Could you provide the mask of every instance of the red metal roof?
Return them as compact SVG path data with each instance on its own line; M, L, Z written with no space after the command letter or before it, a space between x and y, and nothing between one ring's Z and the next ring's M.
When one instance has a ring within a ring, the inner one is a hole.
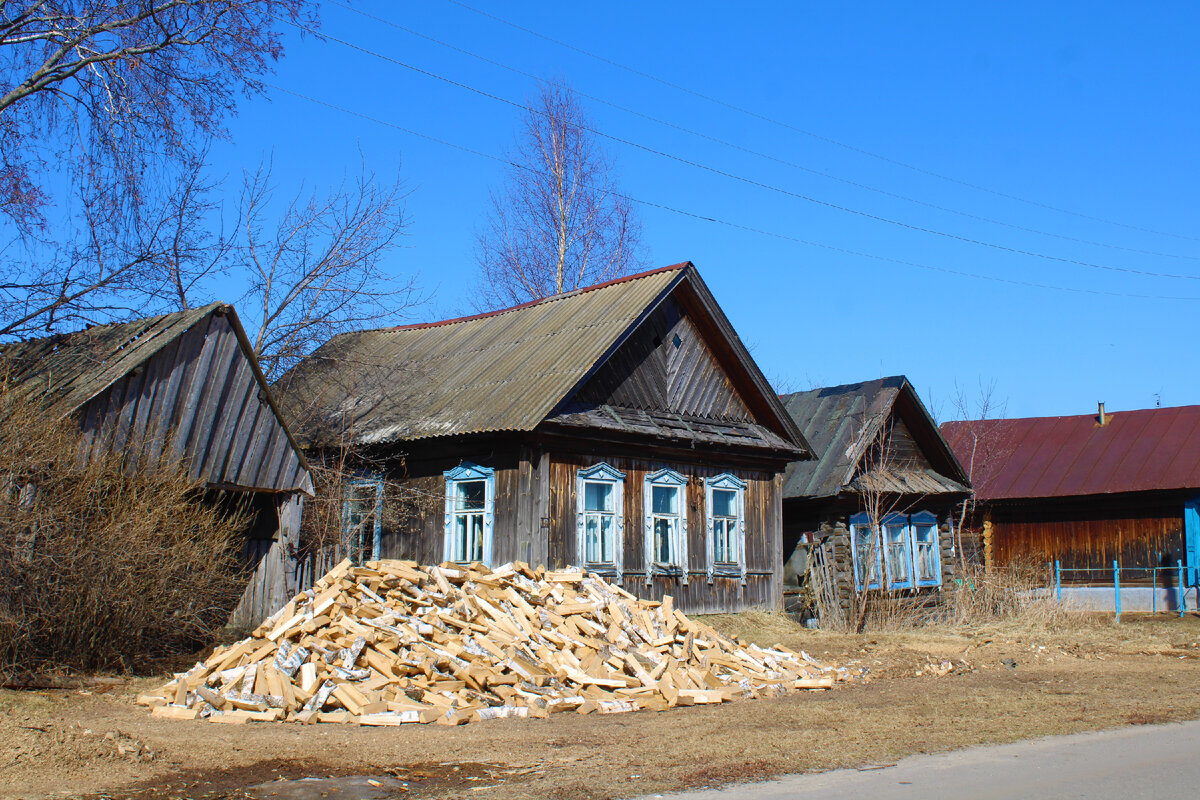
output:
M942 434L970 475L977 497L982 500L1058 497L1176 489L1200 489L1200 405L1107 413L1107 424L1100 426L1098 415L948 422L941 426Z

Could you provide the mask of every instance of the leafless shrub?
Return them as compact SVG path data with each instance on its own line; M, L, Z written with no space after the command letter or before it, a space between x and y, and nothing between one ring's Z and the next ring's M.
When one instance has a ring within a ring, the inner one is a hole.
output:
M187 477L180 464L133 465L122 457L85 460L79 456L77 429L71 420L56 420L31 401L19 399L6 383L0 380L0 669L12 673L57 668L136 668L156 658L190 650L207 641L223 626L244 585L237 555L246 518L226 502L202 502L202 491Z

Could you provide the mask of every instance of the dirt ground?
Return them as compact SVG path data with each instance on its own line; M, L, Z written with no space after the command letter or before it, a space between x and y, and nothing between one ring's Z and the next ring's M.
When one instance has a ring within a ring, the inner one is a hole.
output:
M132 703L135 693L161 684L163 676L136 679L119 686L68 690L0 691L0 798L236 798L272 796L246 787L281 778L365 775L397 788L387 796L423 798L609 798L767 778L780 774L888 764L903 756L1048 735L1200 717L1200 617L1127 617L1117 626L1108 617L1079 618L1053 628L1007 624L858 636L804 630L780 617L753 614L707 620L762 644L779 642L823 660L870 668L869 681L775 700L748 700L716 706L602 716L561 714L542 720L499 720L454 728L416 725L395 728L267 723L233 726L156 719Z

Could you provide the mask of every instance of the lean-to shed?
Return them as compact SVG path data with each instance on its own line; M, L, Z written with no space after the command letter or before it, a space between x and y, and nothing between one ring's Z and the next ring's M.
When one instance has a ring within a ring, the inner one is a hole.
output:
M827 603L835 602L848 611L854 593L862 589L930 593L937 591L955 575L953 507L970 494L967 477L909 381L902 375L863 382L816 389L782 396L783 403L813 449L817 459L792 463L786 473L783 489L784 552L787 563L785 592L795 593L815 579Z
M296 588L294 557L304 496L313 492L307 462L280 415L247 338L231 306L215 302L205 307L0 346L0 365L12 390L44 404L50 414L78 419L85 454L96 459L117 451L139 468L150 468L164 458L185 464L191 477L209 490L208 497L217 503L220 493L239 495L253 512L243 552L250 575L247 589L230 622L239 626L253 626L291 596Z
M787 463L808 455L807 445L697 272L689 262L491 313L424 324L346 334L333 338L276 384L311 455L352 446L362 470L347 501L347 534L358 557L381 555L428 563L481 561L492 565L517 560L559 568L574 565L604 574L645 598L672 594L679 608L697 613L776 605L780 597L782 475ZM400 513L387 510L404 494L418 498Z

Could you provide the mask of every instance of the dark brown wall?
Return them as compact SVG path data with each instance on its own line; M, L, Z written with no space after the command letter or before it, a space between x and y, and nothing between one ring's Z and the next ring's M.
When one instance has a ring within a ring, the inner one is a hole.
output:
M609 405L653 411L664 411L717 420L751 421L751 413L697 329L674 300L668 299L642 324L634 335L614 354L573 399L580 404Z
M749 607L775 607L780 596L782 562L780 544L781 464L747 468L744 464L715 462L712 455L659 460L631 455L629 445L608 447L581 440L576 448L515 441L481 439L431 444L410 443L413 452L389 473L389 479L401 485L409 500L388 497L388 504L404 503L403 513L385 515L385 519L401 521L385 524L381 549L383 557L408 559L427 564L443 560L445 472L466 460L495 470L496 498L493 537L494 564L518 560L560 568L576 563L575 493L576 469L604 462L626 473L625 490L624 588L638 595L655 599L671 593L678 607L690 613L737 611ZM668 466L688 477L688 543L690 579L686 586L676 578L655 577L651 585L645 585L642 492L645 474ZM707 580L703 478L731 472L748 483L745 495L747 586L736 579L718 578L710 585Z
M776 606L781 565L780 548L781 523L780 514L781 478L778 473L734 467L708 459L691 461L675 460L668 461L613 454L576 454L557 452L550 457L550 496L549 565L559 567L578 563L576 525L576 471L603 462L625 473L624 496L624 589L649 599L661 599L663 594L671 594L680 608L691 613L734 611L757 606ZM645 582L644 481L646 474L666 468L673 469L688 479L687 493L688 557L689 582L685 586L680 579L656 575L648 587ZM711 585L707 582L706 528L703 479L729 472L747 483L744 499L745 510L747 586L736 579L715 578Z
M1183 559L1184 535L1183 503L1188 496L1173 492L1149 492L1121 496L1055 499L1017 503L994 503L989 505L992 562L1002 567L1019 563L1042 565L1058 559L1064 569L1094 569L1111 573L1113 559L1120 561L1124 579L1138 579L1137 570L1154 566L1173 566L1177 559ZM1063 579L1085 579L1086 575L1068 574Z

